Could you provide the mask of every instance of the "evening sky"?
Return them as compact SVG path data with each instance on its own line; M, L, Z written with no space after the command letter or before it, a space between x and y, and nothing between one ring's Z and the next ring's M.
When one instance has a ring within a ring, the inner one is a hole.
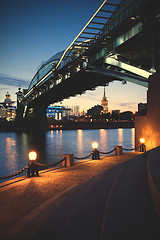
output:
M63 0L59 1L55 0L4 0L0 0L0 101L4 100L7 90L11 95L12 100L16 99L15 93L20 85L23 88L27 88L31 80L42 62L47 60L52 56L58 52L66 49L103 2L103 0L83 0L79 1L71 0ZM109 110L118 109L122 111L128 110L135 111L139 102L146 102L146 88L130 83L123 85L117 81L112 82L106 88L107 97L109 101ZM86 110L97 104L99 104L103 95L103 87L99 87L94 91L88 91L84 94L76 97L65 100L62 104L71 106L74 105L79 105L82 110Z

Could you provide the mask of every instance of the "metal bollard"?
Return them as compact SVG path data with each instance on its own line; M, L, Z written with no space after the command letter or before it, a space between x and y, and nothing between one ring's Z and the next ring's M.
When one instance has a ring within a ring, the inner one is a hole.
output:
M97 142L93 142L92 145L93 148L92 157L93 160L98 159L100 159L99 155L99 151L97 150L98 146L98 143Z
M92 153L92 158L93 160L98 159L100 159L99 155L99 151L96 149L94 149Z
M114 155L122 155L123 154L123 150L122 146L114 146Z
M146 152L146 147L144 143L143 142L140 146L140 152Z
M62 166L68 167L69 165L69 167L74 165L74 155L72 154L63 154L63 160L64 158L66 159L62 162Z

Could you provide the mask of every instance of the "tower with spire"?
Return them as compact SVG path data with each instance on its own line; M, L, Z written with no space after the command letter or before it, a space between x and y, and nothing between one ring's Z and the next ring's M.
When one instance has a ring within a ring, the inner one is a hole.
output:
M18 105L22 102L23 98L23 94L21 90L21 87L19 85L18 92L16 92L17 98L17 106L20 106Z
M103 108L102 112L100 112L104 114L108 113L108 102L105 91L105 86L104 88L104 96L102 97L101 104Z

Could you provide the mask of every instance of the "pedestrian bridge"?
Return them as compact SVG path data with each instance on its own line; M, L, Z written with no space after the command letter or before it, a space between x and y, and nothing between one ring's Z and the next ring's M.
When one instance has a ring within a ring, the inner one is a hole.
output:
M49 104L58 102L68 97L83 93L87 90L93 90L98 86L104 86L115 80L124 82L128 81L148 88L148 77L156 71L160 66L157 55L158 37L158 26L160 15L158 12L158 1L152 0L105 0L80 32L72 42L68 48L56 54L47 61L42 63L32 80L28 89L24 91L23 100L19 106L21 110L19 116L27 118L33 114L38 117L36 108L41 109L37 111L43 113Z

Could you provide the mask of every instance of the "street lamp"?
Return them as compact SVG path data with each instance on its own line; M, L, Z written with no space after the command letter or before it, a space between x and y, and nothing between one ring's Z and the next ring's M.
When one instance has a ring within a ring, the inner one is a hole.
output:
M98 148L98 143L97 142L93 142L92 145L93 148L92 157L93 160L98 159L100 159L99 154L99 152L97 148Z
M145 143L145 139L144 138L140 138L140 143L143 144Z
M98 143L97 142L93 142L92 145L93 149L97 149L98 147Z
M28 174L27 174L29 178L31 173L31 177L32 175L33 177L35 172L37 177L38 176L39 176L37 165L35 162L37 158L37 153L35 151L31 151L31 153L30 151L28 155L30 162L28 170Z
M145 143L145 139L144 138L140 138L140 144L141 142L140 148L140 152L146 152L146 147L144 143Z
M31 151L30 153L29 151L28 157L29 155L29 160L32 161L36 160L37 156L37 153L35 151Z

